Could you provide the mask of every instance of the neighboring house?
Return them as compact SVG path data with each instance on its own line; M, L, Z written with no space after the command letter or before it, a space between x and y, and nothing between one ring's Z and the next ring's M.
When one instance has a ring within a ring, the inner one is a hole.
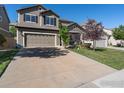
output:
M104 31L108 36L108 45L116 45L116 41L113 36L112 34L112 30L108 29L104 29Z
M59 16L51 10L49 10L40 5L36 5L34 6L28 7L17 10L18 16L18 23L16 27L17 27L17 42L18 46L23 47L59 47L63 45L59 35L59 23L63 24L66 22L62 20L61 21ZM74 33L72 31L76 32L75 34L81 33L81 31L77 32L75 31L78 31L73 29L76 28L79 30L83 29L79 26L80 25L73 23L73 24L71 23L67 25L70 30L70 33Z
M106 31L106 29L103 29L103 32L101 36L101 39L97 40L96 41L96 47L103 48L104 48L108 47L109 43L109 41L108 41L110 37L110 36ZM88 40L84 38L83 40L82 38L82 42L85 43L91 43L91 47L93 47L93 41L88 39ZM82 27L83 28L85 29L83 24ZM84 35L84 37L85 37L85 36Z
M113 33L112 30L108 29L104 29L104 32L108 34L109 36L108 41L108 45L115 46L120 46L118 45L124 46L124 40L117 40L113 37Z
M77 44L79 44L82 40L83 36L85 32L83 28L79 25L76 23L72 21L64 20L63 21L61 18L60 23L62 26L66 26L68 28L70 37L70 45Z
M4 46L0 46L0 49L7 48L11 48L15 47L15 41L12 35L9 31L9 25L10 21L8 16L7 13L7 12L4 5L0 5L0 34L1 34L5 37L6 41L3 45Z
M103 48L109 47L108 46L108 36L104 31L101 37L101 39L97 40L96 41L96 47ZM82 42L87 43L91 43L91 47L93 47L93 41L84 39Z

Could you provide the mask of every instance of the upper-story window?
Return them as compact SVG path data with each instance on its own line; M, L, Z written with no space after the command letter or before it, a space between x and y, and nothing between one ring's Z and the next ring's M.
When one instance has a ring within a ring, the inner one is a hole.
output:
M35 22L36 24L37 20L37 16L33 14L25 14L24 17L24 21L29 22Z
M0 22L2 22L2 16L0 16Z
M44 24L47 25L52 26L56 26L56 18L49 16L44 16Z

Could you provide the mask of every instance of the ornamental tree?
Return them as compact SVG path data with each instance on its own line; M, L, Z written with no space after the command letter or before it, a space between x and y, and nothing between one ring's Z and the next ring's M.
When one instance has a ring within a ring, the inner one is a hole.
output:
M88 19L85 25L84 24L84 28L86 32L86 34L85 38L93 41L93 48L95 51L96 47L96 40L102 39L101 38L103 32L103 28L104 28L100 22L98 24L96 20L92 19Z

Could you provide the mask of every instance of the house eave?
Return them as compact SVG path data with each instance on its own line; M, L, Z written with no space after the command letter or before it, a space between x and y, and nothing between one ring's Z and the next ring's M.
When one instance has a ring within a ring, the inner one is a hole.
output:
M46 10L42 12L41 11L40 15L44 15L50 12L51 13L57 17L59 18L59 15L58 15L51 10Z
M18 26L18 25L14 27L19 28L23 28L30 29L43 30L48 30L59 31L59 29L57 28L51 28L39 27L32 27L22 26Z

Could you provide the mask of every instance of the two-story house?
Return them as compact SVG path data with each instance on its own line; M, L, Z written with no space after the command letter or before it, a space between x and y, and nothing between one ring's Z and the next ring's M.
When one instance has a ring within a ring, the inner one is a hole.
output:
M59 32L59 16L51 10L47 10L47 9L40 5L36 5L34 6L28 7L17 10L18 16L18 23L16 27L17 27L17 44L22 47L53 47L58 46L60 45Z
M59 35L59 23L61 22L63 24L68 22L66 21L67 22L60 20L59 14L58 16L54 11L50 10L47 9L41 5L35 5L33 6L32 6L24 8L17 10L18 16L18 23L16 27L17 27L17 44L22 47L58 47L62 45L63 45ZM74 30L72 29L79 27L80 30L82 30L82 28L78 25L74 23L69 23L68 26L70 30ZM77 36L78 39L81 36ZM82 31L78 31L80 32ZM72 33L74 33L73 31Z
M6 40L6 42L1 46L0 44L0 49L8 48L12 48L15 47L16 42L15 41L12 35L9 31L9 25L10 21L5 7L4 5L0 5L0 34L4 36Z

